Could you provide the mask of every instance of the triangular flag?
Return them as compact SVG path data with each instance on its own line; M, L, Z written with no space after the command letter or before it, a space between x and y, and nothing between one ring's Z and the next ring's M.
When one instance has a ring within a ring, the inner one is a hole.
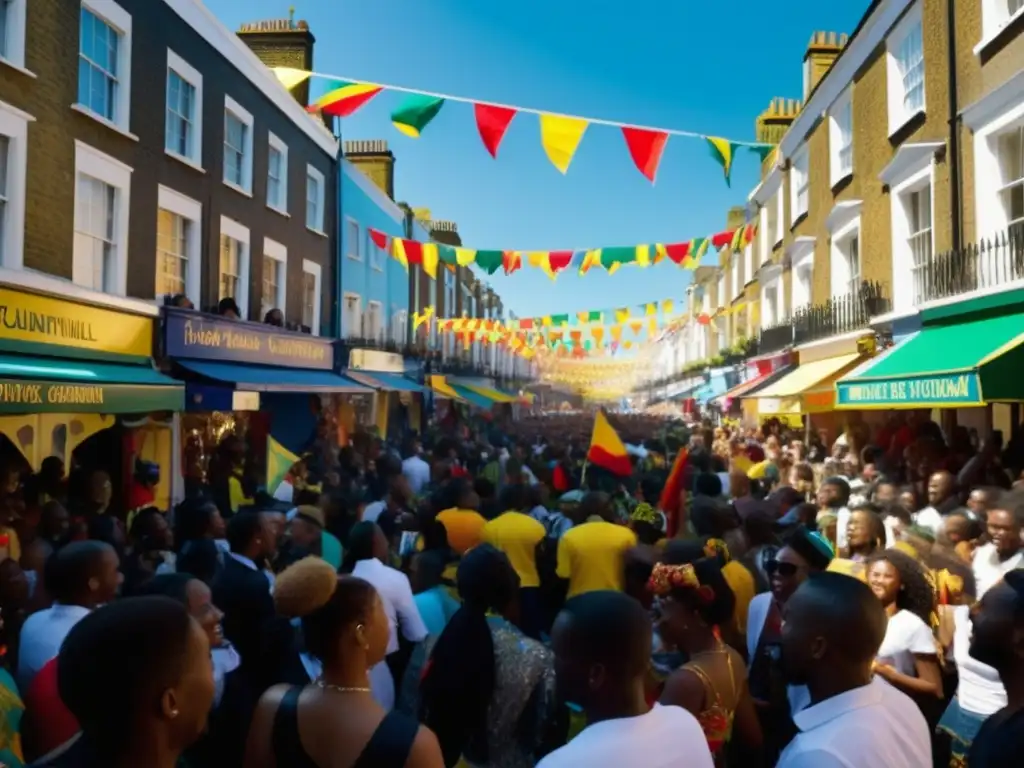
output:
M409 94L391 114L391 119L396 128L404 134L413 138L418 138L427 125L434 119L444 105L445 100L440 98L423 94Z
M455 250L457 266L469 266L475 262L477 253L475 249L456 247Z
M690 242L682 243L664 244L664 248L668 258L678 265L683 264L689 255L690 249Z
M520 269L522 265L522 257L520 252L516 251L505 251L503 255L503 266L505 274L509 275Z
M422 247L422 266L425 273L432 279L436 279L437 269L439 262L439 256L438 245L431 243L424 243Z
M727 185L731 187L731 173L735 150L737 145L727 139L716 137L706 137L712 157L722 166Z
M673 311L674 307L674 303L672 299L667 299L662 301L662 310L663 314L667 315L671 315Z
M475 256L475 264L488 275L492 275L503 266L504 258L504 252L499 250L477 250Z
M541 139L542 145L550 161L561 173L565 174L588 126L588 121L579 118L541 113L540 118Z
M752 152L758 155L762 163L776 150L777 145L765 144L756 145L748 146L748 149Z
M643 328L643 320L635 320L629 323L629 325L635 336L636 335L641 335Z
M367 103L382 90L380 86L342 81L335 81L328 92L317 100L315 107L325 114L342 118L350 116Z
M734 234L734 230L726 230L728 231L723 231L716 234L711 237L711 242L716 249L720 251L731 243Z
M508 107L478 103L473 105L478 131L485 147L492 157L496 158L498 150L511 121L516 116L516 110Z
M621 308L614 310L616 322L622 323L629 319L631 315L631 311L629 307L625 308Z
M658 131L651 131L628 127L623 127L622 131L631 157L639 171L654 184L655 178L665 145L668 139L668 134Z
M602 343L604 335L604 328L599 326L591 328L590 333L595 343L599 345Z
M623 328L621 324L617 324L611 326L609 330L610 334L614 341L620 341L622 336Z
M307 81L313 74L309 71L288 67L273 67L271 70L279 82L288 90L290 90Z
M392 257L397 261L408 271L409 261L405 249L404 244L406 241L400 238L394 238L392 241Z
M414 240L406 239L400 239L407 263L411 265L422 264L423 247L423 243Z
M438 251L440 262L448 266L457 264L456 248L452 246L438 244Z
M593 249L585 252L583 258L582 262L579 268L579 275L583 275L587 273L590 268L601 263L601 259L602 249Z
M387 246L388 238L387 234L375 229L369 226L367 230L370 237L375 246L381 250L386 250Z

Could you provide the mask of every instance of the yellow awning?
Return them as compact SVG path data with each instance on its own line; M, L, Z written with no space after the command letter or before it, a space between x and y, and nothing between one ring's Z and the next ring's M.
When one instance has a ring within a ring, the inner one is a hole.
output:
M518 398L497 390L490 388L481 386L466 384L459 384L471 391L482 396L490 399L498 403L510 403L517 402Z
M801 364L793 371L764 389L757 392L753 397L757 399L772 398L789 398L798 396L811 389L817 389L832 377L837 377L848 367L859 361L861 356L858 352L823 359Z
M462 402L466 402L447 382L445 376L441 375L430 375L428 382L429 386L434 392L443 397Z

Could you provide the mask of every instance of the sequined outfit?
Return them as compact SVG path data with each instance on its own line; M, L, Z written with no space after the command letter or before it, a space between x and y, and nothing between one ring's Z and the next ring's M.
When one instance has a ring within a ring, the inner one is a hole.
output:
M488 724L488 762L482 765L463 758L459 765L471 768L532 768L536 763L536 751L545 742L546 729L556 718L555 682L552 652L539 643L527 637L513 625L500 617L489 616L488 621L493 639L496 668L496 685L489 709Z

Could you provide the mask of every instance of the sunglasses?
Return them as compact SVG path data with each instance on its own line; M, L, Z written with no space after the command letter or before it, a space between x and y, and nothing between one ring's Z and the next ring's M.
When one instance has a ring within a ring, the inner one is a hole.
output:
M793 563L780 561L776 559L770 559L765 564L765 570L769 576L777 574L782 577L789 578L795 576L801 567Z

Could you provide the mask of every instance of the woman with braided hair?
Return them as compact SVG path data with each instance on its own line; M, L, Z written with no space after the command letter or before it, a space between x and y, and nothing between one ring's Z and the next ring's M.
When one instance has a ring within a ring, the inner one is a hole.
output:
M681 706L691 712L700 722L717 765L723 764L725 746L735 733L747 749L759 749L762 742L761 729L747 685L744 658L721 640L716 628L732 617L734 597L723 577L718 561L713 558L702 558L691 564L674 565L656 564L650 580L650 590L655 596L659 635L663 641L679 648L690 659L668 678L661 696L661 704Z

